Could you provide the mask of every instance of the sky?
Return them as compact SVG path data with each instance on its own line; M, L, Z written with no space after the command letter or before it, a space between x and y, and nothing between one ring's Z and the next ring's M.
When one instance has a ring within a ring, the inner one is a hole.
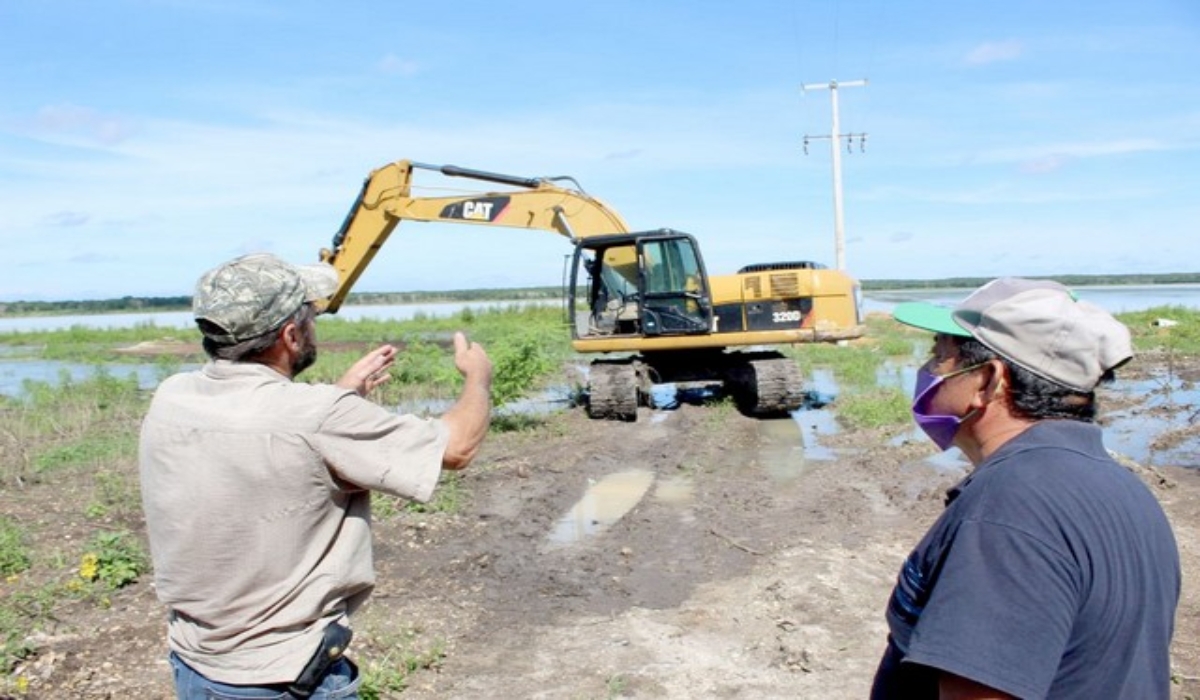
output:
M338 229L370 171L401 158L525 176L570 176L637 230L670 227L696 236L710 274L732 273L745 264L802 259L835 266L834 175L830 136L834 91L803 86L868 81L836 90L841 134L867 135L841 144L845 269L859 279L1200 271L1200 4L1191 0L932 2L873 0L671 0L360 2L236 0L0 0L0 234L8 264L0 279L0 301L189 295L202 272L242 253L268 251L295 262L312 262ZM558 285L570 243L549 231L402 222L353 291L410 291ZM417 172L414 195L474 190L471 183Z

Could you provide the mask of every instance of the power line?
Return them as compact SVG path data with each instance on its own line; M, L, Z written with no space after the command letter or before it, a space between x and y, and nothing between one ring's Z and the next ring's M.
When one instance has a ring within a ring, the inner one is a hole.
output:
M802 84L802 90L828 89L831 95L832 115L831 133L827 135L804 135L804 151L807 156L809 140L819 140L828 139L831 144L833 179L835 230L835 268L841 270L845 270L844 251L844 227L842 203L840 141L846 139L848 152L857 138L859 142L860 150L864 150L867 137L866 132L840 134L837 90L841 87L867 86L868 81L864 79L839 83L836 79L826 83Z

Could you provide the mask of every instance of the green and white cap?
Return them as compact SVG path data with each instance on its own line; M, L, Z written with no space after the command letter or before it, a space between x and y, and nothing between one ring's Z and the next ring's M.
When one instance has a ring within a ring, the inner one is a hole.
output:
M338 277L336 270L329 264L292 265L271 254L259 253L239 257L206 272L198 281L193 299L193 313L196 320L210 322L200 326L207 338L223 344L232 344L258 337L280 327L305 303L327 298L337 289Z
M953 309L924 302L899 303L893 311L893 317L902 323L938 333L974 338L1004 358L1043 378L1077 391L1092 392L1105 373L1122 365L1132 358L1133 354L1129 329L1100 307L1078 299L1071 290L1057 282L1009 277L993 280L978 289Z

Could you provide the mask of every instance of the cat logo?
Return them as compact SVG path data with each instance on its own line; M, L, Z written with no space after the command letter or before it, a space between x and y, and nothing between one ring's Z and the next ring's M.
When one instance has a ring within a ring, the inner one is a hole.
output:
M482 222L494 222L498 220L509 204L510 198L506 196L496 196L458 201L448 205L441 211L440 218Z
M465 219L478 220L490 220L490 216L494 203L486 201L468 201L463 203L463 216Z

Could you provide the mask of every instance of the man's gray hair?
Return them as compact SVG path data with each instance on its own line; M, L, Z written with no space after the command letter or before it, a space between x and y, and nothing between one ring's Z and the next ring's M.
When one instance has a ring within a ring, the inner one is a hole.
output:
M316 310L312 303L304 303L287 319L277 327L256 337L233 343L220 343L205 333L204 324L209 322L201 318L197 322L204 336L202 340L203 349L210 358L235 362L249 362L254 361L275 344L278 338L278 331L290 321L303 328L316 317Z

